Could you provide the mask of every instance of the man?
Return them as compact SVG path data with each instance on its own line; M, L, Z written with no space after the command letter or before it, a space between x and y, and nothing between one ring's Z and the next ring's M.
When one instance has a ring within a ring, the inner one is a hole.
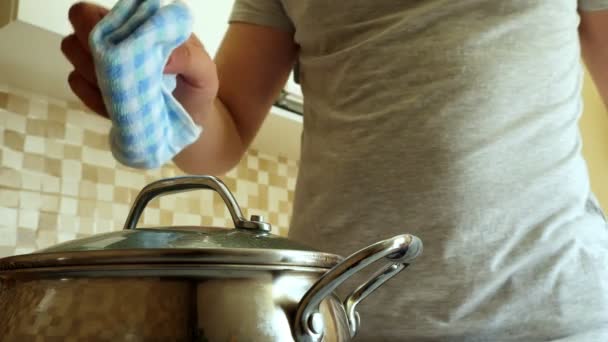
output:
M605 100L608 96L608 0L532 0L520 1L464 0L371 1L237 0L226 37L214 61L207 56L194 36L174 52L165 71L180 74L175 96L206 131L200 139L176 156L175 163L187 173L221 174L234 166L247 149L297 59L306 103L301 161L290 236L326 251L345 254L385 237L405 232L419 236L425 242L425 253L417 263L360 306L363 325L358 338L362 341L608 341L608 226L590 189L577 123L582 108L580 50ZM68 78L73 91L94 111L105 114L86 41L91 27L106 13L98 7L80 4L69 12L76 33L66 38L61 47L76 69Z

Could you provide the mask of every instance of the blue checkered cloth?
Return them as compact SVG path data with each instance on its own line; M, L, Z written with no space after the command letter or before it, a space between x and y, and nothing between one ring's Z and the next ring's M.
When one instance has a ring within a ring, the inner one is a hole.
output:
M110 144L114 157L121 163L129 167L145 169L158 168L169 161L184 148L197 140L203 129L194 123L190 116L172 95L176 82L176 76L162 74L170 53L190 36L192 29L192 17L187 5L178 1L162 7L159 0L120 0L110 12L95 26L89 38L99 86L112 123L110 134Z

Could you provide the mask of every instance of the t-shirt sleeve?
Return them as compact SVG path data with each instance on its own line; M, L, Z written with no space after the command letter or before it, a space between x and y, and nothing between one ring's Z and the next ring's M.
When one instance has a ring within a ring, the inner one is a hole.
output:
M608 0L578 0L578 6L580 10L585 11L587 11L608 10Z
M238 22L242 22L271 27L281 29L286 31L293 32L294 28L292 21L288 17L280 0L236 0L233 7L229 20L230 23Z

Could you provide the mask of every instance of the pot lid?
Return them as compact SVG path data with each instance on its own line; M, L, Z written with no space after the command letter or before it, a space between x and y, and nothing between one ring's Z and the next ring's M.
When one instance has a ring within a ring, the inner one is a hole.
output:
M270 233L270 224L264 222L262 217L252 215L251 220L245 220L233 196L219 179L209 176L190 176L165 179L152 183L144 188L137 197L127 219L123 230L70 241L30 254L0 259L0 271L28 268L63 266L121 264L224 264L247 265L277 265L331 268L342 260L339 256L321 252L310 247ZM155 197L171 193L194 189L210 189L218 192L227 205L236 228L200 227L176 227L136 228L137 223L147 203Z

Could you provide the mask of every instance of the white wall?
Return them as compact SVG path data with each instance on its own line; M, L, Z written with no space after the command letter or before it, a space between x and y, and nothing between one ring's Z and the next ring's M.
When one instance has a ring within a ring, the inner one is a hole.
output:
M198 0L188 2L192 10L194 17L194 26L193 31L199 38L204 45L209 54L214 57L221 43L221 41L228 27L228 21L234 0L208 0L202 1Z
M77 0L18 0L18 16L21 21L43 25L46 29L50 28L54 31L63 35L71 34L72 28L68 19L68 11L72 4L77 3ZM110 7L118 1L116 0L90 0L89 2L95 3L106 7ZM1 1L11 1L9 0L0 0Z

